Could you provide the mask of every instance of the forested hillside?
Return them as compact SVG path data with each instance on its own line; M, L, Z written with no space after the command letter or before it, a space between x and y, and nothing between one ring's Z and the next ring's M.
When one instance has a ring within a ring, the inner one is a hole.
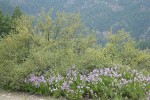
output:
M136 38L138 40L142 39L145 43L149 42L150 38L150 19L149 21L150 15L150 1L148 0L37 0L9 0L3 1L5 0L0 0L0 4L1 8L5 11L11 7L20 6L21 8L25 13L34 15L38 15L42 7L44 7L46 11L52 8L53 8L54 12L60 11L75 12L80 12L86 25L100 33L106 32L111 30L114 33L120 29L123 29L131 33L132 37ZM11 6L5 6L5 4L9 4Z

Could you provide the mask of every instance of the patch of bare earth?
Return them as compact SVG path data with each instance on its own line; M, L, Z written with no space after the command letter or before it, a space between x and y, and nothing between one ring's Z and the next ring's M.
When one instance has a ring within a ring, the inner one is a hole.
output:
M0 94L0 100L65 100L60 98L61 99L55 99L51 97L47 97L34 95L29 94L25 93L21 93L15 92L11 93L13 92L9 92L1 91Z

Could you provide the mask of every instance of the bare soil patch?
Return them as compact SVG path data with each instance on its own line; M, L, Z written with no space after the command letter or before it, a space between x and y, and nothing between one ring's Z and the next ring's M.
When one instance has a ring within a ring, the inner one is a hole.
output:
M55 99L51 97L40 96L28 94L26 93L12 92L10 92L6 91L8 92L4 91L0 91L0 100L65 100L60 98L61 99Z

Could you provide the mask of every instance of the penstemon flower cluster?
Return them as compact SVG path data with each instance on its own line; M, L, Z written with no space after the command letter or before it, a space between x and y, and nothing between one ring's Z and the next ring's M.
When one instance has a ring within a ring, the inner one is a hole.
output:
M150 91L150 76L148 75L146 76L142 74L144 73L139 72L136 70L132 70L120 71L119 67L111 68L107 68L95 69L88 74L86 75L79 73L79 71L74 67L73 66L66 74L66 76L59 75L55 76L50 76L49 78L45 79L43 75L41 76L36 76L33 74L32 73L27 81L26 79L26 84L27 84L31 83L34 87L39 88L42 86L39 84L44 84L48 90L49 94L55 95L59 97L62 96L72 99L79 99L87 97L90 98L96 98L105 96L105 98L113 98L118 95L131 98L139 98L139 96L140 96L138 92L147 93ZM133 95L133 96L131 95L132 93Z

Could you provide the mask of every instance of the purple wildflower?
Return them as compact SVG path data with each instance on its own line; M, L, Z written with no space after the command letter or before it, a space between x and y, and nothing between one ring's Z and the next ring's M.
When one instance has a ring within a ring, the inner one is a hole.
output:
M62 90L68 90L70 88L69 83L68 85L66 81L62 84L62 88L61 86Z
M55 82L55 77L51 77L49 80L49 83L52 84L53 84L54 80Z
M33 74L31 74L30 77L29 82L32 82L37 88L40 84L41 83L46 83L46 79L45 81L44 76L42 76L38 77Z

